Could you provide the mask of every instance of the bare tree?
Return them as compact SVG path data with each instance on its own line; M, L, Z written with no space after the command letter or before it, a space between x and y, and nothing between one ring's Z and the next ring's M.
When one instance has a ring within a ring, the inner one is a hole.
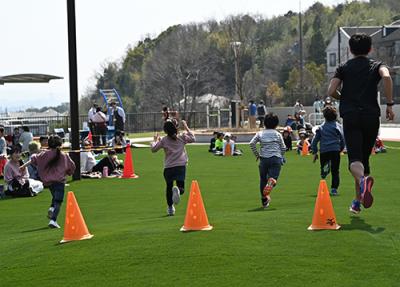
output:
M204 93L211 92L214 88L218 86L218 81L221 78L216 70L218 59L210 50L210 42L206 29L201 25L193 25L181 26L173 33L159 44L145 64L144 72L144 81L146 96L150 99L149 103L161 103L167 99L169 106L179 109L185 115L187 111L196 109L196 98ZM178 105L183 99L183 106Z

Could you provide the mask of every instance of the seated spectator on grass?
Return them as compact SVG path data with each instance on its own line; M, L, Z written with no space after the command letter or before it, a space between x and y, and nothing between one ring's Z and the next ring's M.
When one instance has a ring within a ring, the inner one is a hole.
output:
M305 127L305 123L303 113L303 111L301 111L295 115L296 128L294 129L298 130L306 128Z
M306 144L308 148L309 151L310 149L310 143L307 137L307 134L305 130L304 129L300 129L302 130L299 130L299 138L300 138L297 143L297 153L300 155L302 151L304 143L305 144Z
M43 190L43 182L29 178L29 173L27 168L20 169L20 166L24 164L21 159L21 146L14 146L10 152L10 161L6 164L4 172L4 177L7 187L5 194L6 196L17 197L30 197L36 195Z
M231 138L232 137L230 133L226 133L224 137L223 146L223 148L222 155L226 156L230 156L234 154L235 143L234 142Z
M33 141L29 143L28 147L29 155L29 159L27 160L30 160L32 155L40 152L40 144L37 142ZM27 167L29 175L29 178L36 180L40 180L37 168L37 166L32 164Z
M213 134L213 136L210 141L209 152L213 152L215 148L215 142L217 138L218 132L214 131Z
M222 152L223 148L223 140L224 134L222 133L218 133L217 136L215 143L215 151L219 151Z
M20 134L20 130L17 126L15 129L14 127L12 138L12 142L11 146L17 145L19 144L19 140L21 133Z
M291 133L292 129L288 126L284 128L282 136L286 147L286 151L291 151L292 149L292 140Z
M7 162L7 144L4 135L4 127L0 127L0 176L3 177L3 171L5 166Z
M294 130L298 129L297 128L297 125L295 120L293 116L289 114L288 114L285 124L285 126L289 126L290 127Z
M234 148L234 155L243 155L243 152L240 148L239 150L237 143L236 145L237 141L237 136L233 135L231 136L231 140L235 143Z
M3 132L4 137L6 142L6 152L8 156L9 152L9 149L14 145L13 142L13 135L11 134L5 135L5 132Z
M114 136L111 141L111 145L118 154L120 154L124 153L124 150L127 144L127 143L124 137L124 132L122 131L117 130L114 135Z
M22 152L26 152L28 151L28 147L29 143L33 141L33 135L30 131L29 127L25 126L23 126L22 129L23 129L23 133L20 135L19 139L19 143L23 144L22 145Z
M215 145L214 152L213 150L214 155L222 155L223 150L223 146L224 140L223 141L224 135L224 134L220 132L219 132L215 141Z
M238 149L233 138L234 138L230 133L226 133L224 137L223 148L222 155L227 156L231 156L229 155L235 156L242 155L242 151ZM236 140L236 137L235 138Z
M122 173L121 169L123 169L123 166L118 159L115 150L109 150L108 152L108 156L99 161L92 169L93 172L103 172L104 167L108 167L108 176L118 175L122 175Z
M40 146L41 149L44 150L48 149L48 136L40 136L39 140Z
M96 160L94 155L92 151L88 150L86 150L86 148L90 149L91 146L89 142L84 142L84 146L85 150L81 151L80 154L80 169L82 174L92 172L93 167L96 165Z

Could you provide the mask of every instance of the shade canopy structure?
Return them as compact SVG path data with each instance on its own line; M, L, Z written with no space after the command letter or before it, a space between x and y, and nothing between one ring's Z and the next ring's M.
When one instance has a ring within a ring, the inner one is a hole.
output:
M6 83L47 83L51 80L59 79L63 79L63 77L56 76L52 75L42 74L16 74L14 75L0 76L0 85L4 85Z

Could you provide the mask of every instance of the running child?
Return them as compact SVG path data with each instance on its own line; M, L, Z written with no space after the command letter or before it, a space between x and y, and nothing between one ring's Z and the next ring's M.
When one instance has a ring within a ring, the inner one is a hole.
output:
M185 148L185 144L195 142L195 136L189 128L184 120L181 121L186 133L180 134L178 133L178 129L175 121L167 120L164 124L164 132L168 135L162 138L157 133L154 137L154 141L151 145L151 151L154 153L163 148L165 153L164 166L164 176L166 184L166 198L168 207L167 212L168 216L173 216L175 213L175 209L174 205L178 204L180 200L180 196L184 193L184 189L186 170L186 166L188 161L188 157ZM177 186L173 186L175 181Z
M62 140L58 135L51 135L48 140L48 145L49 149L40 153L32 155L31 160L24 164L21 168L24 168L31 163L37 166L38 173L45 187L49 187L52 195L52 200L50 208L48 210L48 217L50 221L48 225L51 228L61 228L57 222L57 219L64 197L65 184L67 175L72 175L75 169L75 165L68 154L61 152Z
M313 162L315 162L318 158L318 144L319 142L320 160L321 178L325 179L330 171L332 175L331 188L330 195L337 195L340 181L339 173L340 161L340 154L344 147L344 139L342 133L342 127L337 121L337 110L332 106L326 106L323 110L323 114L325 121L316 131L315 135L312 141L311 146L314 155Z
M277 183L277 180L280 174L281 167L284 162L284 154L286 150L286 147L281 134L276 129L279 123L279 119L277 115L270 113L265 116L264 123L265 129L257 133L250 142L250 146L252 151L256 157L256 161L260 160L259 167L261 200L263 208L268 208L271 199L270 194L272 190ZM258 151L256 145L259 141L260 145L260 151Z

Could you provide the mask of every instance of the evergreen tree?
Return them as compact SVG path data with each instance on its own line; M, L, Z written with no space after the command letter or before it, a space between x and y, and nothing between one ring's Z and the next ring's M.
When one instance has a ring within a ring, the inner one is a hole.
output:
M321 26L321 20L319 15L316 15L315 20L314 18L313 26L314 34L312 35L310 44L309 49L309 60L314 62L319 65L325 63L325 51L326 47L322 33L320 28Z

